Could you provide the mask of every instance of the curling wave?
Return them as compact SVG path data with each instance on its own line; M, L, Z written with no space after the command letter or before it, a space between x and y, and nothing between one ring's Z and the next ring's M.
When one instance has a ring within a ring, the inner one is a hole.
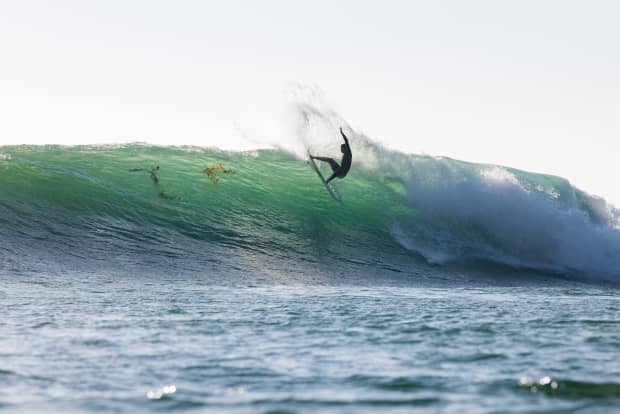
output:
M355 167L347 178L335 184L345 200L342 207L332 200L303 159L295 156L295 149L230 152L199 148L157 147L137 144L99 147L21 146L0 148L4 156L0 163L0 272L36 272L72 269L91 271L110 268L216 272L229 271L279 273L340 269L345 272L366 269L368 273L399 272L405 277L428 263L441 266L487 262L590 279L617 282L620 278L620 247L619 212L603 200L580 191L564 179L495 166L466 163L446 158L409 155L384 149L363 135L352 134ZM222 164L227 173L220 171L216 181L204 173L206 167ZM152 183L148 171L159 164L159 183ZM318 122L307 113L303 123ZM326 145L320 151L334 150Z

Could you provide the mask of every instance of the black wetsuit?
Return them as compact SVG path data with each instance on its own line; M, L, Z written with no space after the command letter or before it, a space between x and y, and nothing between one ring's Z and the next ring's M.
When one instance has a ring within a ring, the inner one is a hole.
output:
M312 157L315 159L329 163L332 169L333 173L326 181L328 183L335 178L344 178L348 173L351 167L352 161L352 154L350 146L347 138L343 132L341 127L340 132L344 139L345 144L341 146L341 151L343 152L343 156L340 165L332 158L326 157Z

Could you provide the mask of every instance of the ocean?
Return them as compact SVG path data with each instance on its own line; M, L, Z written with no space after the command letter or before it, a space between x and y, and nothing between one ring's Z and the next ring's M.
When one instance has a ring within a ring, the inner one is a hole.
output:
M377 412L498 413L552 412L589 413L620 412L620 212L604 200L581 191L564 178L444 158L406 154L384 148L361 135L352 137L353 167L348 177L333 184L343 199L342 205L331 198L299 152L288 148L248 151L224 151L213 148L152 146L144 144L61 146L0 146L0 296L4 316L0 321L0 413L139 413L162 412L231 413L373 413ZM332 146L314 148L334 154Z

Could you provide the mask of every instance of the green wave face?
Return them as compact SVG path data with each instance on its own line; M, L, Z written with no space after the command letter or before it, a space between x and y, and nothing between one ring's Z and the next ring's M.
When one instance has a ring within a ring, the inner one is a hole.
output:
M0 224L3 234L1 270L8 272L67 270L133 269L137 271L175 273L196 271L217 274L227 273L281 275L310 274L319 279L326 274L365 274L377 277L388 272L414 278L420 269L480 261L615 281L620 267L620 236L617 227L618 211L576 189L564 179L491 166L471 164L448 159L414 156L383 149L359 139L350 175L334 184L344 200L342 206L331 198L308 163L282 151L228 152L195 148L158 147L139 145L91 147L29 146L0 147ZM156 184L149 173L158 166Z
M237 153L212 150L167 148L132 145L116 147L4 147L0 152L9 153L12 158L1 163L0 198L1 223L13 240L5 247L29 262L38 262L37 257L44 256L44 261L76 263L85 260L107 266L110 261L127 265L172 265L177 268L199 269L213 265L257 271L314 267L336 261L365 264L380 263L380 255L391 256L390 250L397 249L402 257L404 251L389 235L390 214L408 214L400 201L403 196L370 174L357 173L334 185L347 195L344 206L340 206L328 194L316 175L306 163L282 152L264 151ZM155 185L148 172L157 166L159 182ZM215 167L214 178L204 174L207 167ZM385 266L394 261L384 258ZM220 164L227 172L217 171Z

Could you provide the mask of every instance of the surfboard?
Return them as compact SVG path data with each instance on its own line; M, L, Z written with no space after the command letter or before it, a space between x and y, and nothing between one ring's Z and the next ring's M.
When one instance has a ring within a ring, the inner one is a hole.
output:
M326 181L315 162L312 158L310 153L308 149L307 153L308 153L310 165L317 174L324 186L332 198L338 202L342 204L342 199L332 186Z

